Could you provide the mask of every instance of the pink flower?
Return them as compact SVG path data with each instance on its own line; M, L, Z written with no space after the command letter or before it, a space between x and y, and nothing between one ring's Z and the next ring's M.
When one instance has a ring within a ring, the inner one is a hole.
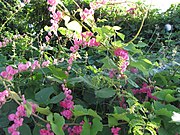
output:
M138 73L138 69L136 68L131 68L130 71L131 72L135 74Z
M54 12L52 16L53 20L55 20L57 23L62 17L62 12L58 11L55 13Z
M27 64L25 64L19 63L18 65L18 69L21 73L21 71L25 71L29 68Z
M125 60L129 60L128 52L127 51L120 48L117 48L114 52L115 56L119 57L117 56L119 56L123 59Z
M13 69L12 66L7 66L6 69L6 71L2 71L1 74L2 77L9 80L12 80L14 75L18 73L18 70Z
M83 12L80 13L81 19L84 21L88 20L86 19L91 19L94 13L94 10L93 9L89 9L85 8Z
M52 6L56 6L58 4L56 0L47 0L47 3L51 5Z
M97 42L95 38L93 38L89 40L88 45L89 46L91 47L95 46L99 46L100 44L101 43Z
M111 128L111 133L114 135L119 135L119 133L118 132L122 129L118 127L114 128L115 127Z
M6 99L9 95L8 91L6 90L2 91L4 92L0 92L0 109L2 106L3 105L6 103Z
M24 3L30 3L30 0L24 0Z
M49 36L45 36L46 42L49 42L50 39Z
M36 68L40 68L40 66L39 61L35 60L33 64L31 65L32 71L36 69Z
M48 59L46 62L45 60L42 64L42 67L48 67L50 63L50 61Z
M79 135L81 134L82 130L82 126L73 126L72 131L74 134Z
M50 129L50 127L51 129L50 124L46 124L47 131L46 129L41 129L40 131L40 135L54 135L54 133L50 131L52 130Z
M51 6L53 7L49 7L48 10L53 13L55 13L56 9L56 6Z

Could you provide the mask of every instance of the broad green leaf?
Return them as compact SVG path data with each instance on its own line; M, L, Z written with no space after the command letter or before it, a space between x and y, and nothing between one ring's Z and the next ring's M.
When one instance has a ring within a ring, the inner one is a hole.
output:
M121 33L117 32L117 34L124 42L125 36L125 35Z
M170 118L172 116L172 112L167 110L167 108L163 108L163 109L156 110L154 111L156 115L161 115L166 116Z
M23 125L19 127L20 134L23 135L31 135L31 131L30 127L26 124L24 123Z
M49 66L48 68L50 69L53 74L57 79L62 80L67 78L67 76L63 70L59 68L57 68L53 66Z
M75 105L73 111L74 116L77 117L87 115L91 116L95 118L97 118L101 120L102 118L96 113L98 112L93 111L95 110L89 109L88 110L84 108L80 105Z
M138 44L135 44L136 47L145 47L149 45L141 41L139 41Z
M14 99L18 101L22 101L22 100L16 92L12 91L10 91L10 96Z
M92 77L88 76L83 76L85 77L79 76L81 77L77 77L69 79L68 78L68 82L72 84L72 85L76 85L74 84L77 83L81 82L87 85L89 85L87 86L94 89L98 89L98 87L93 84L90 78Z
M173 95L176 91L175 90L167 89L163 89L160 91L156 91L158 92L153 93L153 96L155 96L159 99L161 100L165 100L166 95L168 94Z
M91 135L90 132L90 125L88 120L85 116L84 118L84 123L82 127L82 131L80 135Z
M110 69L115 68L113 69L118 69L117 65L114 63L112 59L110 59L107 55L106 57L101 60L100 60L103 64L102 69Z
M124 49L135 54L136 53L142 54L142 51L141 50L136 48L134 44L130 43L132 44L128 44L125 48L124 46Z
M3 114L0 114L0 128L3 128L8 126L10 122L11 121L9 121L7 116Z
M54 104L58 103L65 98L65 96L63 92L62 92L56 96L52 97L49 102L49 103L53 103Z
M57 135L64 135L64 133L63 129L62 129L65 123L65 121L62 115L61 117L60 114L56 113L53 114L51 114L47 116L47 120L50 122L52 129L53 132Z
M108 123L109 127L111 127L119 125L118 120L114 117L110 115L108 117Z
M169 94L168 93L165 97L165 101L168 102L173 102L177 100L178 99Z
M41 127L36 124L33 130L33 135L39 135L40 128L41 129L43 128Z
M122 28L118 26L113 26L113 29L116 30L120 30Z
M65 24L68 29L71 30L75 31L79 33L83 32L82 31L82 26L76 21L72 21L70 22L66 24Z
M102 119L97 113L97 112L91 109L88 109L88 114L89 116L93 116L94 118L98 118L99 120L103 120Z
M98 135L96 134L100 131L102 131L103 127L102 121L101 123L100 120L101 119L95 118L93 119L93 123L91 127L90 134L91 135Z
M62 35L66 35L67 29L63 27L59 27L58 30Z
M130 83L133 87L138 88L140 87L134 82L134 81L129 78L127 79L128 83Z
M27 102L25 105L26 112L28 119L32 113L32 108L31 104Z
M105 88L95 91L95 93L96 97L103 98L109 98L114 96L116 92L113 88Z
M48 105L50 101L50 97L52 93L53 94L55 90L54 89L53 87L49 87L45 88L41 90L37 93L35 95L36 102L37 100L39 104L44 104Z
M36 111L40 113L45 115L49 115L51 112L48 106L45 108L39 107L39 105L36 109Z
M88 113L87 109L85 109L80 105L75 105L73 111L74 116L77 117L85 115L89 114Z
M123 114L111 114L111 116L112 116L118 120L123 120L129 122L130 120L127 116L127 114L125 113L121 113Z

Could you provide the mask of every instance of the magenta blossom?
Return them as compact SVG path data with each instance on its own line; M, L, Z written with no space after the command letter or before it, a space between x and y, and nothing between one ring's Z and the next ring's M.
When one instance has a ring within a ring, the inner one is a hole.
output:
M114 135L119 135L119 133L118 133L121 129L122 128L116 127L117 128L113 127L111 129L111 133Z
M119 55L122 59L126 60L129 60L128 52L127 51L120 48L117 48L114 52L115 56L119 57Z
M58 4L56 0L47 0L47 3L51 5L52 6L56 6Z

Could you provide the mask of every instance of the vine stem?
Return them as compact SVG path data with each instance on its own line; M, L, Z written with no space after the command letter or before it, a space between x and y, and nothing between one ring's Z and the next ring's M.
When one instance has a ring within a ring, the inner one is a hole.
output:
M146 18L149 10L147 10L145 14L145 16L144 16L139 29L137 33L136 34L133 39L132 39L128 42L124 45L129 45L127 44L131 43L137 38L141 31L144 24Z
M8 18L7 19L3 24L0 29L0 33L4 27L8 22L10 20L19 12L21 8L20 8L17 10Z

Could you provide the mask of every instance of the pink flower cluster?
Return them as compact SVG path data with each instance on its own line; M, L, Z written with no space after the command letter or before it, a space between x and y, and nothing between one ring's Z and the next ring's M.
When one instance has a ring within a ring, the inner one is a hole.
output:
M116 127L117 128L113 127L111 129L111 133L114 135L119 135L119 133L118 133L121 129L122 128Z
M14 75L20 72L22 72L28 70L30 67L33 72L34 70L41 67L42 65L42 67L46 67L49 66L50 63L48 59L48 61L44 61L41 66L40 67L39 61L36 60L32 63L28 61L26 64L20 63L18 65L18 70L14 69L12 66L8 66L6 67L6 71L2 71L0 74L3 78L8 80L12 80Z
M54 33L57 37L58 23L62 17L63 16L62 12L58 11L56 11L56 7L59 3L58 0L47 0L47 3L52 6L47 9L52 13L50 16L52 19L49 21L53 24L52 25L50 29L53 33L54 31ZM50 39L52 34L51 33L50 31L47 36L45 38L48 43Z
M3 39L2 43L0 40L0 48L8 46L6 45L13 41L12 39L4 38ZM21 37L21 35L17 34L19 35L14 35L13 38L15 40Z
M79 126L73 126L71 129L69 126L68 130L68 134L71 135L80 135L82 131L82 126L81 125Z
M67 87L63 84L62 83L62 88L64 92L65 96L65 99L64 100L60 102L60 106L64 108L64 109L61 113L61 115L68 119L70 119L72 117L73 113L72 114L72 109L74 109L74 102L72 101L73 97L71 94L72 91L70 89L66 88Z
M30 0L24 0L25 5L26 4L30 3Z
M8 129L8 133L12 135L20 135L20 132L18 130L19 127L23 125L23 124L24 119L22 118L26 116L26 111L24 105L23 104L21 105L17 108L17 112L14 114L10 114L8 117L9 121L13 121L14 122Z
M151 91L153 90L153 87L149 86L148 85L147 83L143 83L142 88L138 89L134 89L132 90L135 96L137 94L142 94L143 93L147 94L147 96L146 94L147 98L151 98L155 100L157 100L157 97L153 96L152 95Z
M91 2L90 3L90 9L85 8L80 14L81 18L83 21L87 21L88 19L93 20L94 18L93 19L94 11L104 5L109 1L107 0L99 0L101 1Z
M40 135L54 135L53 131L52 133L51 130L50 124L46 124L46 128L48 129L42 129L39 131Z
M122 59L121 60L121 61L119 66L120 70L121 73L125 72L127 67L129 64L128 60L129 60L128 52L127 51L120 48L116 48L118 49L115 49L114 54L116 56Z
M100 44L101 43L97 42L95 38L90 38L94 35L93 34L92 32L85 31L87 32L81 33L81 38L77 39L79 38L74 38L74 45L70 47L70 51L72 52L70 55L70 57L68 61L69 66L68 66L67 70L69 71L71 68L73 61L76 60L77 56L76 53L80 48L80 46L84 47L88 46L90 47L99 46Z
M8 117L9 121L13 121L14 122L8 129L8 133L12 135L20 135L20 132L18 130L19 127L23 125L23 124L24 119L22 118L27 116L26 111L24 106L27 102L25 99L24 95L23 94L22 99L23 100L22 104L17 107L17 110L15 114L10 114ZM28 103L31 105L32 109L32 113L35 113L36 111L37 105L31 102Z
M99 0L101 1L91 2L90 1L90 5L91 9L95 10L101 7L106 4L108 4L106 3L110 0Z
M138 69L136 68L132 68L131 67L130 72L135 74L138 73Z
M12 41L6 38L4 38L3 42L0 42L0 48L4 47L9 43Z
M83 11L83 12L80 13L80 16L83 21L87 21L89 19L93 20L91 19L93 19L94 11L92 8L90 9L85 8Z
M115 49L114 54L115 56L120 57L125 60L129 60L128 52L127 51L120 48L116 48L118 49Z
M6 99L9 95L9 92L6 90L2 91L4 92L0 92L0 109L2 106L3 105L6 103Z
M12 68L14 67L10 66L7 66L6 69L6 71L2 71L0 75L4 78L8 80L12 80L14 75L18 73L18 70Z

